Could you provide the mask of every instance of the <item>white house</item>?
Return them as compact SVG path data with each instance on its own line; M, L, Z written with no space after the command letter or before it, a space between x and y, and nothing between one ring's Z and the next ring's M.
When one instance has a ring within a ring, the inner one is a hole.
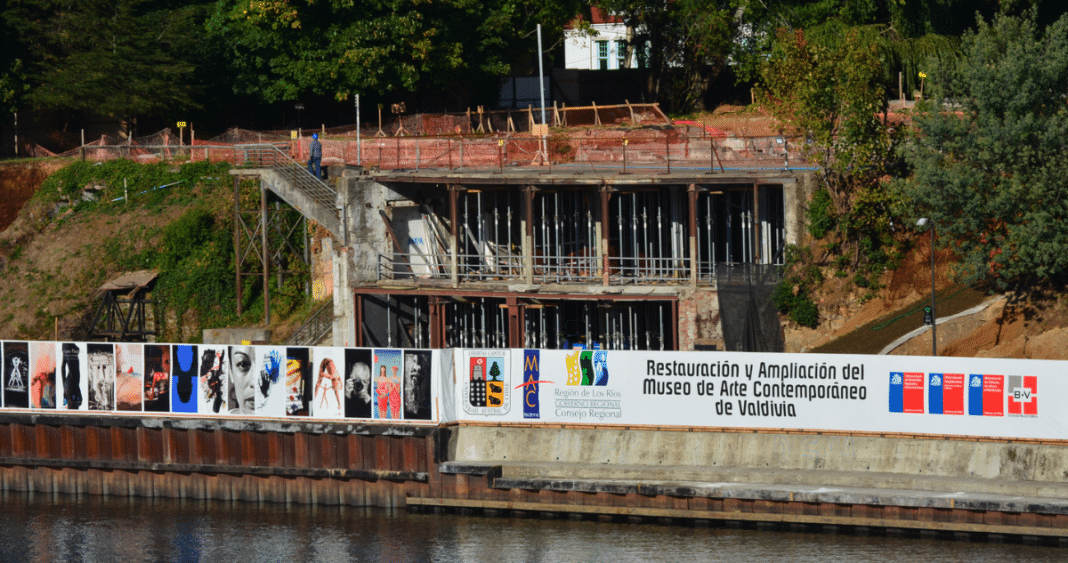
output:
M584 70L614 70L622 68L637 68L637 62L633 52L627 57L627 42L632 34L619 16L614 16L594 6L591 10L591 28L596 34L591 36L573 26L568 26L565 30L565 68Z

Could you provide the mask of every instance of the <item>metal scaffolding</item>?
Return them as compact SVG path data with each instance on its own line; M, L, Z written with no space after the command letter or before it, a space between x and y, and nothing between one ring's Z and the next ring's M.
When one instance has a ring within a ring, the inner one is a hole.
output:
M631 284L691 281L702 284L714 284L717 265L781 264L785 237L784 195L781 185L753 185L717 187L691 186L697 198L688 197L687 186L656 186L617 191L556 187L530 190L528 198L519 190L503 188L454 189L449 202L412 201L419 214L408 213L386 218L393 241L393 252L380 256L379 279L454 279L457 283L527 278L530 283L572 283ZM529 247L524 247L524 237L529 235Z

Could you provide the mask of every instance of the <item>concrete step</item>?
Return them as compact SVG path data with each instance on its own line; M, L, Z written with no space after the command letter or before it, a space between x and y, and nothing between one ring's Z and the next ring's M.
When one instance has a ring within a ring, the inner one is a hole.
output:
M582 464L570 463L506 461L481 462L446 462L441 465L442 473L486 474L496 488L538 489L543 490L653 494L677 496L707 496L719 498L758 498L768 500L780 500L912 506L935 506L964 508L958 502L967 502L972 508L996 504L998 510L1011 510L1004 506L1036 505L1056 507L1055 513L1068 513L1068 484L1030 481L1005 481L979 478L874 472L695 466Z

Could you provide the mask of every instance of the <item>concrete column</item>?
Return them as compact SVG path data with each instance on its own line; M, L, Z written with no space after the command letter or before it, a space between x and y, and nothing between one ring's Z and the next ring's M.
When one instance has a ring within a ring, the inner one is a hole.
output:
M332 260L333 288L333 309L332 340L334 346L358 346L356 328L360 318L356 308L356 299L352 288L354 268L353 258L354 252L349 242L355 239L350 236L358 219L353 201L359 201L358 196L361 188L368 189L367 185L361 186L359 177L342 176L337 183L338 189L337 205L339 213L342 235L338 243L331 243L329 248ZM327 243L328 239L323 238L323 244Z

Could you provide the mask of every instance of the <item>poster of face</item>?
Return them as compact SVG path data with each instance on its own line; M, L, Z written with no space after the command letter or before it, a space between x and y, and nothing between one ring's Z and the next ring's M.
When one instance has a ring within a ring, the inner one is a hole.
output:
M88 391L88 381L84 374L86 370L86 358L84 354L84 344L64 343L61 347L60 381L62 389L62 398L59 408L67 410L88 410L88 404L85 398Z
M286 348L285 412L286 416L309 416L312 386L312 370L309 349L305 348Z
M373 380L373 391L372 395L373 405L373 417L377 419L401 419L402 385L400 372L403 360L403 352L399 350L375 349L373 353L373 364L372 368Z
M199 407L198 412L202 414L221 414L227 412L226 395L228 391L228 373L229 361L227 355L227 348L220 346L202 346L199 355L200 359L198 389L199 393Z
M32 371L30 391L31 408L42 409L56 409L56 344L51 342L33 342L30 346L30 359L32 366Z
M286 393L284 367L283 363L284 349L261 346L256 349L261 356L259 364L259 369L255 375L255 391L256 401L255 414L259 416L280 417L285 416Z
M114 381L115 365L113 345L89 343L87 347L87 363L89 391L88 395L89 401L89 410L114 411Z
M174 345L172 349L171 368L171 412L178 413L198 413L198 385L199 381L197 367L197 346L185 345Z
M143 388L143 395L144 411L149 412L170 412L170 372L171 358L169 345L144 345L144 360L145 370Z
M346 373L344 399L346 418L372 418L371 377L372 351L368 349L346 349L345 354L345 369Z
M143 353L144 344L116 343L115 348L116 372L115 381L117 411L142 411Z
M256 399L256 385L259 369L256 355L257 349L249 344L240 346L229 346L228 351L230 360L229 371L229 382L227 396L227 407L230 413L251 416L255 415Z
M230 414L269 416L283 416L284 402L284 390L281 375L281 350L263 346L242 345L229 347L230 367L229 373L228 406Z
M430 378L431 354L430 350L416 350L414 351L406 351L404 355L404 418L412 420L431 420L431 383Z
M29 382L30 381L28 344L24 342L4 342L3 347L3 360L4 406L11 408L29 408Z
M313 350L313 359L315 367L315 377L314 392L312 400L312 413L315 418L342 418L344 406L342 402L343 391L342 372L344 364L344 352L340 349L316 346Z

